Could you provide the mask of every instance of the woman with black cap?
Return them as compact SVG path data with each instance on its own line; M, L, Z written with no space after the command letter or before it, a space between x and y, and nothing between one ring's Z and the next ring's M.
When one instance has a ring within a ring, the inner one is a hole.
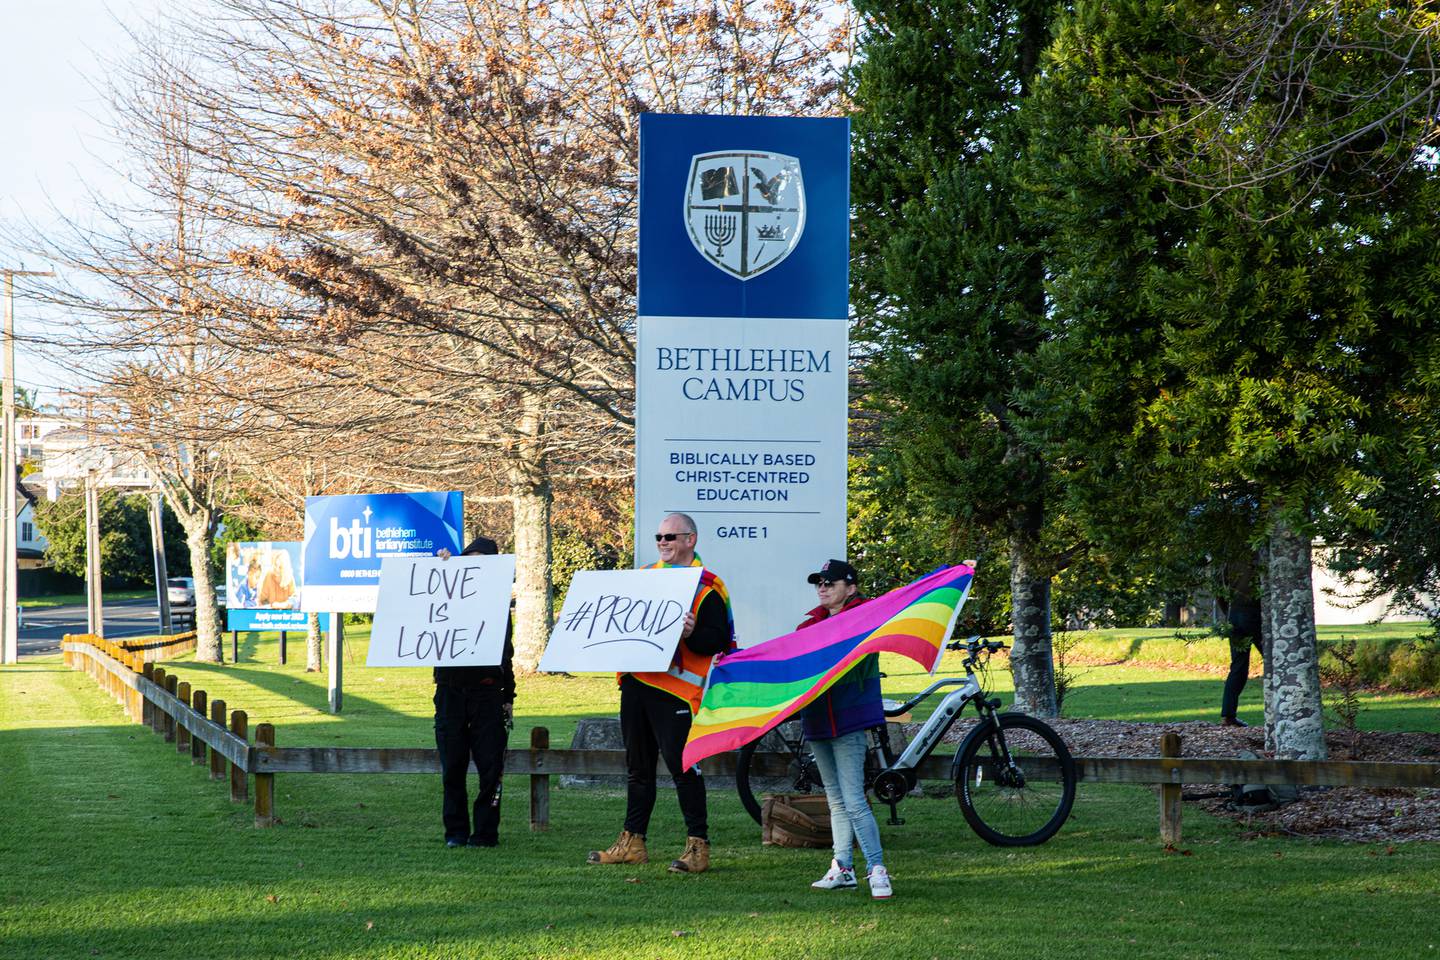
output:
M864 763L868 745L866 731L885 722L880 690L878 656L870 653L801 712L805 738L809 742L824 784L830 809L834 856L829 872L811 885L818 889L855 889L858 885L853 860L853 843L858 839L868 870L867 878L873 899L892 897L892 884L883 860L878 827L864 792ZM858 592L858 572L844 560L831 559L806 579L816 588L819 602L797 629L805 629L866 601Z

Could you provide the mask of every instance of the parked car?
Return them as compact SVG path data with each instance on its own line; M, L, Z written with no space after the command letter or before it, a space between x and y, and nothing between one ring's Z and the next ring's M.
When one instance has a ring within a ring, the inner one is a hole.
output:
M169 603L173 606L193 606L195 602L194 582L193 578L187 577L167 578L167 592Z

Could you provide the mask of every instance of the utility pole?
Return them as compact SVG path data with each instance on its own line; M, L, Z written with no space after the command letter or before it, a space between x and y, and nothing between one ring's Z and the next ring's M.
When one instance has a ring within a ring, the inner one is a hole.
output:
M163 505L160 493L152 491L149 496L150 508L150 520L154 568L161 633L167 635L172 633L172 623L168 592L168 579L163 528Z
M4 513L0 531L0 662L11 664L18 663L18 615L17 504L16 499L18 442L16 437L13 290L15 276L54 276L51 272L0 269L4 276L3 339L3 364L3 403L0 407L0 428L3 432L3 453L0 457L0 477L3 481L3 490L0 494L0 511Z
M96 472L92 470L87 474L85 483L87 563L86 569L88 633L102 638L104 630L100 542L98 480Z

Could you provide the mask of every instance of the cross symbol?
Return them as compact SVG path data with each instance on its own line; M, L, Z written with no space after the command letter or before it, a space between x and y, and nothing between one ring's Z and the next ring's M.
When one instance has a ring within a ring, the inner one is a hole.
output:
M369 525L370 519L372 513L372 509L367 506L363 512L367 526Z

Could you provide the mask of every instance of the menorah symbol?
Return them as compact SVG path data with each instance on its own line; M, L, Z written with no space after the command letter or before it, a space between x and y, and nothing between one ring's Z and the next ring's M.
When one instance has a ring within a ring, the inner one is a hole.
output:
M705 234L707 241L716 245L716 258L723 257L723 248L735 239L736 231L736 217L732 214L707 214L704 219Z

